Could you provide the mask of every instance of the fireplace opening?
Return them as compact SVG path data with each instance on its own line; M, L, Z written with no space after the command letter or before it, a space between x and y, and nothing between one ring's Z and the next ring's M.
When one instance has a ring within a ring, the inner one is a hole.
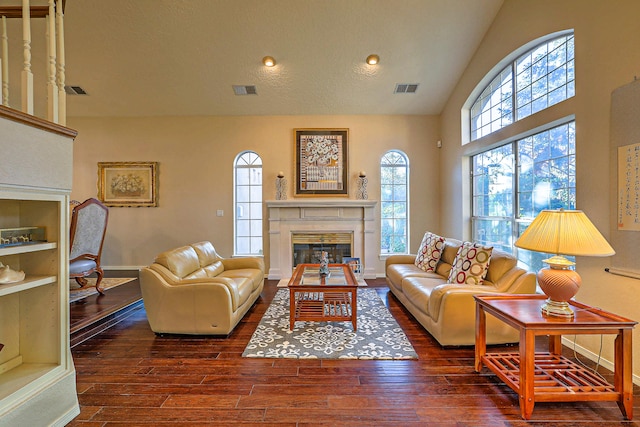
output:
M292 255L293 257L292 264L294 268L299 264L311 263L313 264L320 263L321 252L326 251L328 255L329 263L342 263L344 257L352 257L353 233L346 232L344 233L292 233Z

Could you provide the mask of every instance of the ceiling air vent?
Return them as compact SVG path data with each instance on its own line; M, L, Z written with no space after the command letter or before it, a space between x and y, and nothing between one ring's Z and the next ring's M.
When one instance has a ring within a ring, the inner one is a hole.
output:
M235 95L257 95L257 90L255 85L233 85L233 88Z
M395 88L394 93L416 93L419 84L415 83L417 84L397 84Z
M73 86L65 85L64 88L66 94L71 95L88 95L86 91L81 87L79 86Z

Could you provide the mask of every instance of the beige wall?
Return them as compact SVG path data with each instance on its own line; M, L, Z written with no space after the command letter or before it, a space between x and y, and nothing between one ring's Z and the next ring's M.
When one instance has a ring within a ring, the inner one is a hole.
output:
M442 170L450 174L443 180L441 222L443 233L447 235L469 237L469 210L467 156L496 141L491 139L462 147L461 110L472 90L492 67L513 51L533 40L547 34L571 28L575 28L576 66L576 97L526 120L529 127L550 119L575 114L577 146L577 209L583 209L604 235L609 237L610 203L615 203L614 195L610 193L610 180L615 179L609 163L609 122L611 91L632 81L640 72L640 50L638 46L640 3L636 0L603 1L599 0L507 0L453 93L442 116ZM607 274L603 271L610 263L610 258L578 258L577 267L583 278L583 286L575 299L636 320L640 320L640 307L638 295L640 281ZM578 344L594 354L598 353L600 345L599 335L578 337ZM640 374L640 337L637 329L634 333L634 361L633 368L636 383ZM609 361L613 360L612 337L606 337L602 355Z
M79 131L74 148L74 172L72 198L80 201L96 195L97 161L159 161L159 208L111 208L102 264L108 268L134 267L149 264L160 251L200 240L211 240L222 256L229 257L233 251L233 163L237 154L244 150L255 150L263 159L263 200L272 200L275 196L274 180L278 171L283 170L289 182L289 198L293 198L293 128L350 128L349 163L350 197L355 199L355 178L359 170L366 170L369 178L369 200L379 200L379 164L381 156L390 149L401 149L409 156L411 168L411 247L417 246L426 228L436 228L439 224L438 208L439 152L435 145L439 135L438 116L273 116L269 117L173 117L151 118L70 118L68 126ZM265 255L267 262L269 252L265 221ZM383 265L380 261L375 272L383 274ZM215 216L218 209L224 210L224 217ZM437 184L425 186L425 182Z

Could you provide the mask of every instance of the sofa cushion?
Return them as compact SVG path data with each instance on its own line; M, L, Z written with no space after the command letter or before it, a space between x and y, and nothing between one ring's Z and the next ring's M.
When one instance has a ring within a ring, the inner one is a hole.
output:
M219 275L223 272L224 272L224 266L222 262L218 261L204 267L203 268L207 274L207 277L215 277Z
M498 283L502 277L504 277L507 272L517 266L517 259L509 253L498 250L494 250L491 256L491 265L487 272L486 281L489 281L493 283Z
M424 277L427 273L417 267L413 264L393 264L388 267L386 271L386 275L388 278L397 288L402 289L402 285L403 279L411 277Z
M191 244L191 245L197 253L200 264L203 267L208 266L216 262L221 260L221 258L216 252L214 246L210 242L206 241Z
M247 279L250 286L251 291L258 289L263 279L263 275L260 270L252 269L236 269L232 270L226 270L218 275L221 277L226 277L230 278L234 280L241 279Z
M179 278L183 278L194 272L200 268L198 257L194 249L190 245L167 251L160 254L155 258L155 262L165 267L166 268Z
M415 263L416 266L426 272L432 272L436 270L437 265L440 260L444 246L445 238L442 237L430 232L426 232L423 238L416 256Z
M473 284L480 285L487 274L492 254L493 248L476 243L468 242L464 242L458 250L448 278L448 283L467 284Z

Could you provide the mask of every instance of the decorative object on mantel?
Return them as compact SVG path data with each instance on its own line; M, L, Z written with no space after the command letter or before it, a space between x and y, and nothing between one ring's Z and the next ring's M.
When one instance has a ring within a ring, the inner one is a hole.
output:
M3 265L0 261L0 284L7 284L14 283L22 281L25 277L25 273L22 271L16 271L11 269L8 265Z
M294 129L295 143L295 196L348 196L348 161L347 157L348 149L348 129Z
M276 194L275 196L276 200L286 200L287 198L287 182L283 171L279 171L276 180L275 184L276 188Z
M542 261L550 266L540 270L537 275L539 286L548 297L547 301L541 308L542 314L568 318L573 317L574 313L567 302L576 295L581 284L581 277L572 267L576 264L562 255L581 256L610 256L615 254L614 250L582 211L558 209L560 210L542 210L514 244L520 248L544 253L555 254L550 258Z
M106 206L115 207L158 207L158 187L157 178L158 162L98 162L98 197Z
M327 251L322 251L321 254L319 271L319 275L322 277L329 277L330 273L330 271L328 267L328 255Z
M363 200L369 199L368 198L367 190L368 178L366 177L366 173L364 170L359 172L358 183L357 181L358 188L357 190L356 199Z

